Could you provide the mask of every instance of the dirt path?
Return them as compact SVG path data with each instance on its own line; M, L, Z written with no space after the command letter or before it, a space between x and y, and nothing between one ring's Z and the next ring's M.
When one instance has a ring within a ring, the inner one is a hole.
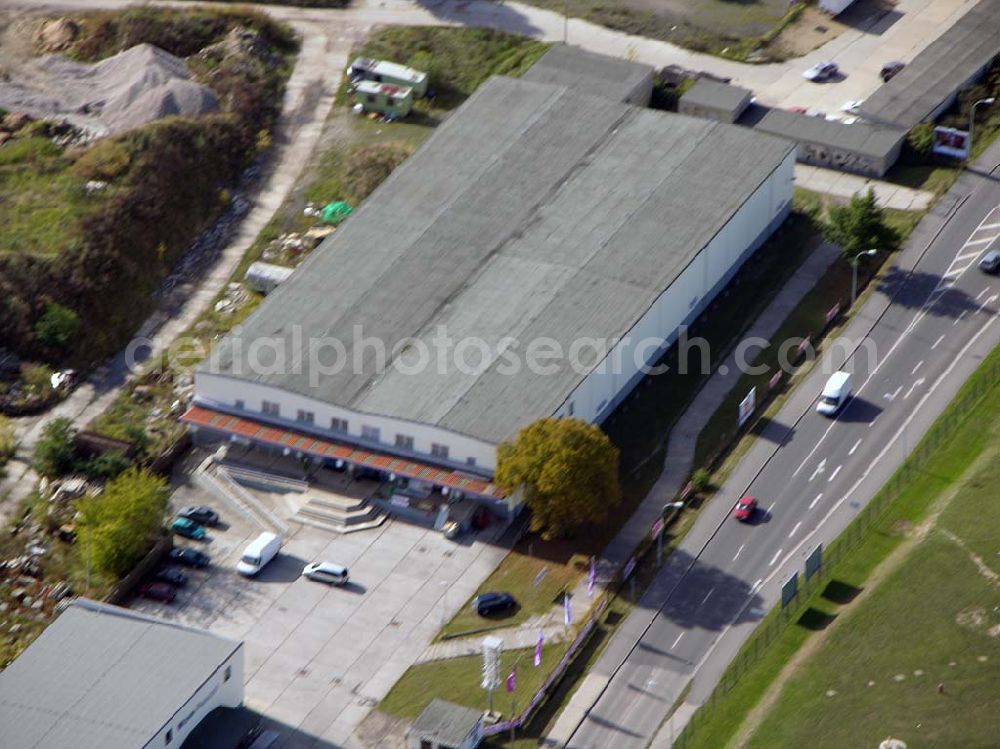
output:
M810 637L806 642L791 658L765 692L759 701L747 714L737 733L727 745L725 749L745 749L755 733L777 702L786 684L814 655L821 651L833 632L844 626L848 626L859 606L889 577L906 562L910 555L928 536L932 531L942 533L961 545L961 541L947 530L936 528L939 517L961 490L966 483L987 466L995 462L996 456L992 450L985 450L966 470L950 489L934 500L925 519L919 525L907 531L905 540L880 563L866 579L860 593L849 603L839 608L835 619L826 628Z
M154 355L163 350L205 311L228 281L246 252L298 181L320 139L351 48L368 30L364 25L311 20L297 20L290 22L302 39L302 47L287 86L281 114L274 130L274 148L266 174L255 194L249 196L250 207L235 234L208 271L195 283L180 287L140 327L136 334ZM7 465L7 475L0 483L0 520L12 511L18 501L32 490L37 478L29 464L33 448L45 424L57 417L68 417L81 427L104 411L116 397L129 373L127 353L123 350L78 388L64 401L40 416L18 419L16 423L20 445L17 456ZM10 28L21 25L16 18Z

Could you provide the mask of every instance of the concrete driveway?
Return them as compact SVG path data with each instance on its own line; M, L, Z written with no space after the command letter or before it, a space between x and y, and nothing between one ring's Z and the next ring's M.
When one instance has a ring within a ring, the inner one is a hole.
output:
M341 535L296 523L279 556L252 581L235 573L235 564L246 543L263 530L237 511L205 495L198 487L184 482L174 493L173 504L211 504L222 516L223 526L210 532L207 542L176 540L207 552L213 559L208 570L190 571L191 580L170 606L138 598L132 605L137 609L246 642L246 705L297 731L288 731L282 747L313 747L320 740L336 747L359 745L349 737L360 722L430 642L443 621L463 605L504 556L504 548L477 540L465 544L448 541L440 533L393 519L376 529ZM351 583L339 589L299 577L304 563L322 559L338 562L351 568Z

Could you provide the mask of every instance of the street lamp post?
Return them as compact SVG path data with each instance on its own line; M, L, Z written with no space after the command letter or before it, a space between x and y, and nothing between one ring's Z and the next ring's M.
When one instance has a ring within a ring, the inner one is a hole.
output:
M665 515L668 509L672 509L673 513L670 517L670 522L672 523L678 512L685 507L684 502L680 501L676 501L664 505L662 509L662 514ZM666 521L658 536L657 541L657 566L660 567L662 556L663 536L665 532Z
M860 252L853 257L851 261L852 269L851 304L852 307L856 301L857 287L857 271L860 258L864 256L872 256L876 254L877 250L875 249L871 249Z
M973 139L975 120L975 116L976 108L981 105L991 106L995 102L995 98L991 97L978 100L972 105L970 113L969 133L968 140L968 155L967 160L971 158L972 154Z

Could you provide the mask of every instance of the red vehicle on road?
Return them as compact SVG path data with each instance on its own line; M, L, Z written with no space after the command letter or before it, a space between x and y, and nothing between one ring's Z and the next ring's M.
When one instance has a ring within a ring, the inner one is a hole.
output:
M740 521L745 522L749 521L753 516L757 507L757 500L753 497L748 495L741 498L737 503L733 512L733 517Z

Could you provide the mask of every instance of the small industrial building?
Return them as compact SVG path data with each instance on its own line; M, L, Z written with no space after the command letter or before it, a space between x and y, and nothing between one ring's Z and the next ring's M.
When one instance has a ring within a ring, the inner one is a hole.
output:
M195 374L195 403L184 419L203 437L264 446L331 464L340 461L474 498L503 500L492 481L497 445L542 416L570 416L601 423L646 374L646 369L702 311L786 216L791 206L795 149L791 143L746 129L633 106L553 84L493 77L475 93L325 241L234 332L221 341Z
M959 91L979 78L1000 52L1000 0L981 0L973 8L923 50L901 71L878 89L860 107L860 115L870 122L892 125L908 130L919 123L933 120L951 105Z
M15 661L0 673L0 746L4 749L156 749L181 746L202 719L218 707L236 708L243 703L243 644L126 609L82 599L74 600Z
M756 131L787 139L797 144L797 160L802 163L875 177L882 177L898 158L906 138L906 130L897 127L874 124L859 120L849 124L820 117L777 109L770 109L753 105L741 121Z
M752 92L745 88L712 80L707 78L698 78L690 89L681 96L678 105L678 111L682 114L731 124L736 122L751 103Z
M647 65L598 54L564 44L555 44L523 76L524 80L557 85L580 93L610 98L619 102L644 107L650 103L655 75L655 69Z
M421 713L406 733L408 749L476 749L482 739L483 713L479 711L438 699L434 699Z

